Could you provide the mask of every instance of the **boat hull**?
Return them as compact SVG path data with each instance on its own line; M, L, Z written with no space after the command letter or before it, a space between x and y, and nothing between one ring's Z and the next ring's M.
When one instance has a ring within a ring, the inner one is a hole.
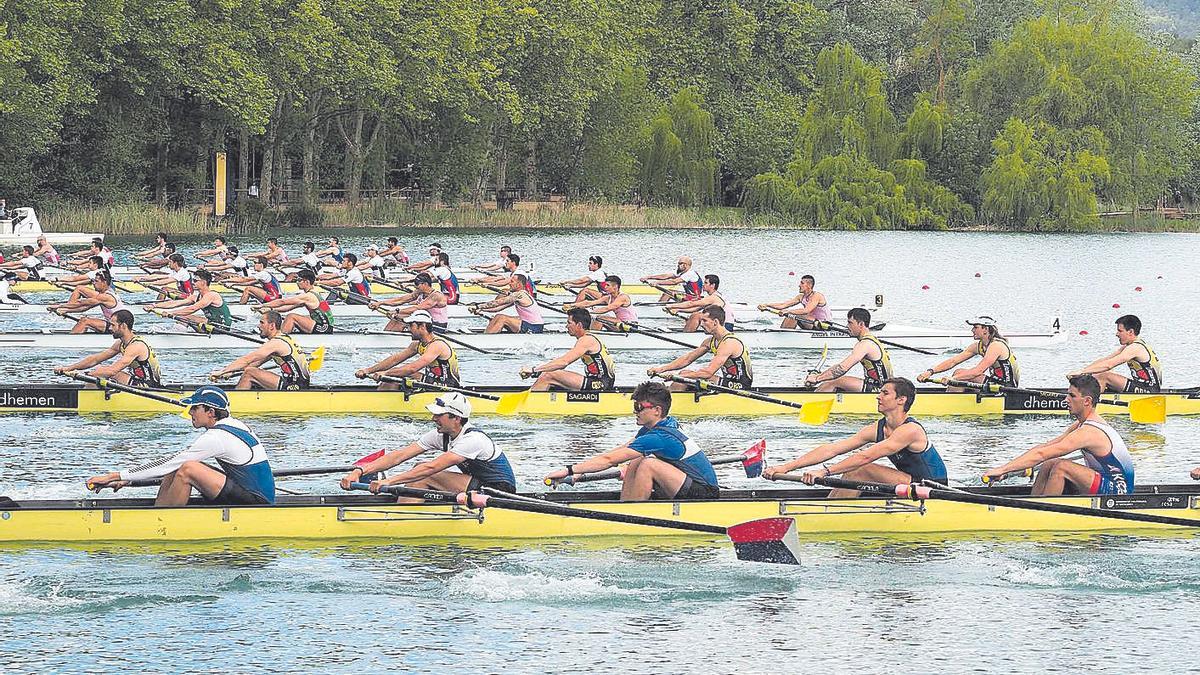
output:
M365 387L333 387L295 391L229 391L232 409L240 416L267 415L427 415L425 407L439 395L435 392L380 391ZM178 412L179 407L132 394L67 385L0 385L0 412L63 412L89 414L133 415ZM1067 414L1063 399L1024 394L981 396L969 393L949 393L939 390L919 390L911 413L917 417L948 416L982 417L1006 415ZM593 416L614 417L629 416L631 387L615 392L593 393L571 392L531 392L516 414L541 417ZM674 392L671 414L683 417L754 417L798 414L794 408L729 394ZM755 391L798 404L833 400L831 415L878 416L876 394L859 393L824 394L787 388L763 388ZM1169 393L1164 395L1167 415L1200 415L1200 394ZM472 403L476 416L496 415L497 402L473 397ZM497 396L522 392L520 387L479 387L479 392ZM198 384L156 391L177 398L192 391ZM1126 415L1128 408L1104 403L1100 408L1102 415ZM1146 396L1120 394L1111 398L1128 401Z
M495 509L476 510L444 505L395 505L385 498L364 495L282 496L277 505L218 507L196 504L183 507L155 508L148 499L97 499L18 502L19 507L0 509L0 543L99 544L119 542L199 542L217 540L309 540L335 543L361 539L406 540L557 540L599 537L633 538L638 541L668 537L713 540L721 538L677 530L588 519ZM728 527L757 518L792 516L801 535L958 535L972 533L1069 533L1119 531L1173 531L1180 534L1194 534L1193 528L933 500L927 502L874 498L829 500L815 490L726 491L726 497L716 501L620 503L609 493L555 493L547 496L557 503L601 511ZM1110 510L1122 510L1200 520L1200 497L1188 486L1152 486L1158 493L1147 491L1128 496L1035 498L1040 501ZM991 494L1008 494L1012 491L997 487Z
M19 293L26 293L59 291L62 289L47 281L17 281L12 283L12 291ZM637 296L656 296L662 294L659 290L646 285L632 284L621 288L627 294ZM464 294L480 294L495 295L495 290L467 282L460 284L460 292ZM376 283L372 283L372 295L379 296L395 295L410 292ZM539 290L539 294L553 295L561 301L567 301L575 295L558 287L550 287ZM135 282L117 281L118 286L125 292L157 291ZM211 286L215 290L222 293L241 293L241 288L230 288L218 283ZM294 282L280 283L282 293L295 293L299 290Z

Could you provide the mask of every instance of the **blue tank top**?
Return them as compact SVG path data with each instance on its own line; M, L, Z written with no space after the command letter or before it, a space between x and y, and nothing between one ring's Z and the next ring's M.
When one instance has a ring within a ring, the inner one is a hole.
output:
M922 452L912 452L906 448L890 455L889 458L897 470L908 473L913 481L931 480L943 483L947 482L947 469L940 455L927 436L927 447ZM878 421L875 443L884 441L884 430L886 419L882 418ZM901 424L914 423L924 429L918 421L910 417Z
M250 464L238 465L227 462L218 458L217 461L229 480L233 480L238 485L246 490L262 497L270 504L275 504L275 484L269 462L265 460ZM229 433L244 443L252 450L256 447L261 446L261 442L250 432L230 425L216 424L213 428L220 429Z
M498 449L490 437L480 429L473 427L462 432L465 433L479 433L492 442L493 452L491 457L487 459L464 459L458 466L465 474L477 479L484 484L507 483L515 487L516 483L515 475L505 454ZM450 434L443 434L443 452L450 452Z
M629 447L646 455L651 455L676 467L697 482L718 488L718 483L714 468L699 446L681 431L675 418L669 416L650 429L641 428Z

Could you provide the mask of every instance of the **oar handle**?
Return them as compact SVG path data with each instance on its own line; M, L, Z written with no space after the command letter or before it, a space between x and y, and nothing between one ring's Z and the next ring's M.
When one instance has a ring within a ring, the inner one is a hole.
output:
M998 477L994 478L985 475L981 477L981 481L986 485L990 484L993 482L999 482L1015 476L1026 477L1033 477L1033 467L1027 467L1027 468L1020 470L1008 472Z
M441 333L437 336L452 343L482 354L491 354L491 352L466 342L452 337L445 333Z
M544 485L556 488L561 485L574 485L578 483L598 481L624 477L624 466L612 468L597 472L576 474L559 479L544 479ZM744 452L734 455L730 455L713 458L709 460L713 466L746 462L750 453Z
M97 377L74 371L67 371L62 373L75 380L92 384L104 389L111 389L137 395L148 399L183 407L187 407L180 400L135 387L128 386L112 380Z
M689 385L702 390L711 390L784 406L796 409L802 409L804 404L794 402L776 398L748 390L727 387L703 380L682 377L669 374L659 373L654 376L662 379Z
M634 327L627 323L618 321L614 327L620 332L641 334L656 339L680 346L689 349L694 349L699 345L695 345L662 335L653 331L648 331Z
M408 388L412 388L461 393L465 395L486 400L499 401L501 397L476 391L470 389L439 384L422 382L411 378L385 375L381 375L379 380L393 383L400 384Z

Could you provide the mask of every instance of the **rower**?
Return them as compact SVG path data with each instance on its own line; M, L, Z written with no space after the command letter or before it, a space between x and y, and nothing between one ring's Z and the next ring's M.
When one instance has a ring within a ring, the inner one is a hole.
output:
M1147 343L1139 336L1142 326L1141 320L1136 315L1123 315L1116 320L1116 335L1119 345L1115 351L1068 375L1068 378L1085 374L1094 376L1101 386L1102 390L1120 393L1159 393L1162 385L1162 367L1155 353ZM1110 371L1124 363L1130 370L1129 378Z
M39 235L36 241L37 245L32 255L41 258L45 265L56 267L60 267L60 256L56 249L49 243L45 235Z
M140 283L148 288L157 289L160 293L160 299L165 299L168 294L167 287L174 284L176 294L185 298L191 295L194 289L192 273L186 268L185 261L182 255L177 253L171 255L168 260L169 272L164 274L143 275L135 277L132 281Z
M888 352L879 339L870 333L870 312L864 308L856 307L850 309L847 314L847 332L858 340L849 355L839 363L820 373L811 373L806 377L805 386L815 386L817 392L874 392L880 390L884 381L894 376ZM863 378L845 374L856 362L863 367Z
M24 254L20 259L7 262L0 263L0 270L11 270L18 280L25 281L33 280L38 281L42 280L41 271L43 267L42 260L34 254L35 248L31 245L25 245L22 250Z
M282 264L282 261L287 260L287 254L278 244L278 240L274 237L270 237L267 241L266 251L249 253L245 254L247 258L260 257L264 257L267 261L268 265L278 264Z
M429 260L414 263L406 268L409 272L418 272L430 270L440 263L440 255L442 252L442 247L440 243L435 242L429 246L428 252L430 256Z
M405 318L417 311L427 311L431 317L434 332L441 333L448 329L448 313L445 295L433 287L433 280L431 274L423 272L417 275L414 280L414 292L380 301L372 301L370 305L371 309L377 309L381 307L399 307L389 314L390 319L383 330L400 332L405 330Z
M55 368L54 371L59 374L91 368L87 374L97 377L107 378L129 386L146 387L161 387L159 363L153 350L144 339L134 333L134 314L127 309L121 309L113 312L110 322L110 332L116 339L108 349L80 360L68 366ZM113 363L102 367L95 367L114 358L118 359Z
M553 387L568 391L598 392L615 390L615 369L612 359L601 339L587 330L593 324L592 317L588 310L576 307L568 311L567 332L577 340L572 349L553 360L531 367L523 367L520 371L521 378L526 379L535 375L538 377L530 388L531 391L549 391ZM585 370L582 374L564 370L578 360Z
M660 382L645 382L638 385L632 395L635 418L640 428L635 438L621 446L547 474L546 480L552 481L575 475L600 471L626 463L621 492L621 501L670 500L716 500L720 495L714 467L695 441L683 433L674 417L669 416L672 401L671 392Z
M136 468L95 476L89 479L88 486L98 492L103 487L118 489L131 481L163 478L154 506L183 506L187 504L193 488L199 492L206 503L218 505L260 505L273 504L275 500L275 484L265 449L256 435L241 421L231 416L228 396L220 387L205 385L181 400L188 408L193 427L206 430L189 448L170 458L154 460ZM219 470L204 463L210 459L217 461Z
M456 387L460 386L459 366L455 351L448 342L434 333L430 314L422 309L409 315L405 320L413 339L405 349L369 367L355 372L355 377L360 379L371 378L380 381L382 375L400 378L406 378L420 372L422 382ZM400 383L381 381L378 390L399 390ZM412 358L412 363L403 363Z
M73 335L88 332L106 333L110 332L112 319L115 312L128 309L111 287L111 272L101 269L96 275L91 288L83 285L76 289L80 294L78 300L46 306L48 311L61 314L86 312L93 308L99 307L103 317L94 317L81 316L70 331Z
M231 288L243 288L239 302L246 305L252 298L261 303L269 303L282 297L282 292L279 281L273 273L266 268L266 258L259 257L254 259L253 270L244 276L229 278L224 281L225 285Z
M315 245L312 241L308 241L303 244L303 252L301 257L297 259L289 259L285 258L278 263L278 267L296 267L300 270L308 269L314 273L314 275L319 275L323 266L320 259L315 251ZM297 272L294 272L289 274L285 275L285 281L295 281Z
M148 261L157 258L165 258L165 247L168 242L166 233L160 232L155 236L154 245L150 248L134 253L133 258L138 261Z
M1127 494L1134 492L1134 463L1124 441L1096 411L1102 391L1099 381L1089 373L1071 376L1066 399L1071 416L1075 419L1060 436L1048 442L1035 446L1011 461L987 471L984 475L985 480L1002 479L1005 475L1040 466L1032 488L1032 495L1082 494L1086 495ZM1084 464L1069 461L1063 457L1077 451L1082 451Z
M307 316L299 313L290 313L285 316L281 328L282 333L332 334L334 325L333 314L328 301L315 290L316 275L310 270L305 269L298 272L297 285L299 292L295 295L277 298L254 308L256 312L278 311L282 313L295 309L307 309Z
M808 324L812 322L827 321L832 319L824 294L814 290L815 278L811 275L802 275L799 285L799 293L791 299L779 302L762 304L758 305L759 310L775 310L785 313L781 328L796 328L801 322Z
M232 316L229 308L221 294L211 289L212 273L202 269L194 273L194 290L189 296L176 300L163 301L146 306L146 312L152 309L167 310L175 310L166 312L164 316L180 319L199 328L209 322L228 329L232 324ZM194 316L198 311L203 316Z
M317 277L318 285L329 288L345 286L348 291L344 298L345 304L358 305L370 304L371 286L365 278L361 270L357 269L358 257L353 253L347 253L343 255L341 265L335 273L323 274ZM332 291L326 296L326 300L331 302L342 295Z
M221 259L225 259L228 251L227 241L224 236L216 236L214 240L212 248L199 251L195 253L195 257L203 259L208 259L212 258Z
M920 483L927 480L947 484L947 471L944 463L920 422L908 415L917 395L914 384L906 378L889 378L882 385L877 396L877 410L883 416L876 422L864 426L852 437L819 446L789 462L764 469L763 476L771 480L796 469L821 465L819 469L806 471L800 479L811 486L817 478L840 474L847 480L900 484ZM834 489L828 496L832 498L859 497L858 490ZM894 466L889 467L875 462L886 457ZM825 464L835 458L852 452L845 458L830 465Z
M332 267L336 267L340 266L343 260L343 255L339 240L335 235L328 238L328 246L319 251L316 251L315 254L322 264Z
M340 482L341 487L348 490L353 482L361 481L364 476L390 469L426 452L442 452L438 456L390 478L371 481L369 490L378 493L382 486L401 484L417 489L431 489L462 493L488 488L508 493L516 492L516 479L508 458L485 432L471 423L472 406L464 395L452 392L439 395L426 409L432 414L436 428L424 434L416 441L401 449L388 452L384 456L353 469ZM415 500L401 498L399 502L410 502Z
M358 263L357 267L369 276L375 279L381 280L385 280L385 273L386 261L378 253L378 249L374 244L366 246L362 262Z
M641 281L659 287L681 285L682 301L699 300L702 296L702 280L700 276L693 268L692 259L688 256L681 256L677 261L677 268L674 274L666 273L642 277ZM679 298L679 293L664 291L659 300L666 301Z
M479 315L484 312L493 313L484 334L493 334L502 332L539 334L543 332L545 321L536 300L526 289L528 283L524 274L517 273L511 276L508 282L509 292L504 294L489 302L471 304L469 310L472 314ZM515 308L516 316L506 315L498 313L511 306Z
M726 318L723 308L718 307L707 307L701 311L700 327L710 336L690 352L664 365L649 368L646 374L653 376L673 371L680 377L711 381L725 387L748 390L752 385L753 377L749 353L741 339L725 328ZM698 370L679 370L698 360L706 354L711 354L712 358L708 365ZM677 382L672 385L672 390L683 391L691 389L691 385Z
M976 355L981 359L974 367L955 370L952 375L953 379L962 381L985 384L995 384L1011 387L1019 387L1019 367L1016 357L1008 343L1000 334L994 319L988 316L980 316L966 321L972 328L972 335L975 340L957 355L953 356L926 370L917 376L918 382L927 382L934 375L959 365ZM967 391L964 387L946 386L946 392L960 392Z
M486 263L475 266L476 270L483 273L496 272L500 272L507 269L509 257L512 253L511 247L507 245L502 245L499 250L500 255L498 261L491 263Z
M510 253L505 259L504 263L499 270L493 270L495 273L488 276L484 276L475 280L475 283L485 286L506 285L509 280L519 269L520 263L520 259L519 255Z
M409 259L403 247L399 243L397 237L393 236L387 238L388 246L378 253L391 265L399 265L404 266L408 264Z
M248 274L247 270L250 264L245 257L240 254L239 249L235 246L227 246L221 259L215 260L208 260L202 266L203 269L207 269L215 273L228 272L241 277L246 277Z
M731 306L719 291L720 281L718 275L710 274L704 276L703 290L705 294L702 298L670 304L664 307L664 311L676 315L680 312L686 312L690 313L686 320L682 331L687 332L694 332L699 330L699 324L701 316L699 310L709 307L719 307L724 310L726 317L725 326L727 330L731 331L735 329L736 320Z
M459 303L460 297L460 288L458 279L451 269L449 254L441 251L438 255L438 264L429 269L431 276L439 282L440 288L449 305L455 305Z
M622 281L620 277L615 275L608 275L604 281L605 294L595 299L587 299L563 305L563 309L568 311L573 308L580 308L594 310L593 319L590 330L602 330L612 324L621 323L635 328L638 324L638 316L633 307L633 302L629 295L622 292Z
M271 310L263 313L258 325L259 335L267 340L261 346L211 374L210 379L217 380L227 378L241 371L241 376L236 385L236 390L248 390L254 388L270 390L298 390L310 388L310 374L305 354L290 335L285 334L281 331L283 320L279 312ZM280 369L276 373L260 366L269 359Z
M169 242L165 242L162 247L162 256L153 257L149 260L139 263L140 267L146 270L165 268L169 263L170 256L176 253L176 245Z
M81 251L76 251L69 255L67 265L77 269L86 266L88 259L94 256L100 257L102 262L102 267L106 269L111 267L113 263L113 258L111 252L104 246L101 238L96 237L92 239L91 243L88 248Z
M606 288L605 283L608 276L602 268L603 261L601 256L593 255L588 257L588 273L578 278L564 281L557 284L568 291L577 293L575 301L578 302L600 298L605 292Z
M55 280L55 284L61 286L66 286L74 288L68 302L76 302L83 296L81 288L92 285L96 277L100 271L109 271L104 268L102 260L99 256L93 256L87 260L87 265L80 273L67 277L60 277Z

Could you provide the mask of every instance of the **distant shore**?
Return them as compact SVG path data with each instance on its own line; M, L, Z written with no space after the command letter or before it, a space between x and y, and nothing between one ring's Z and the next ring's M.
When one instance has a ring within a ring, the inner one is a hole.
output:
M250 222L249 230L295 227L364 228L401 229L407 227L434 228L657 229L825 229L811 224L791 222L770 215L750 214L738 207L691 208L552 202L519 202L509 210L471 206L443 207L414 207L404 202L371 202L352 207L347 205L322 205L317 214L311 209L284 208L277 210L258 209L255 215L267 221ZM227 231L231 218L219 223L208 217L208 209L168 209L146 204L123 204L110 206L47 206L37 211L45 231L100 232L113 235L144 235L162 231L171 234L215 234ZM1140 214L1136 220L1129 216L1106 218L1088 232L1200 232L1200 218L1168 219L1154 213ZM1064 232L1060 230L1009 230L980 223L953 231L981 231Z

